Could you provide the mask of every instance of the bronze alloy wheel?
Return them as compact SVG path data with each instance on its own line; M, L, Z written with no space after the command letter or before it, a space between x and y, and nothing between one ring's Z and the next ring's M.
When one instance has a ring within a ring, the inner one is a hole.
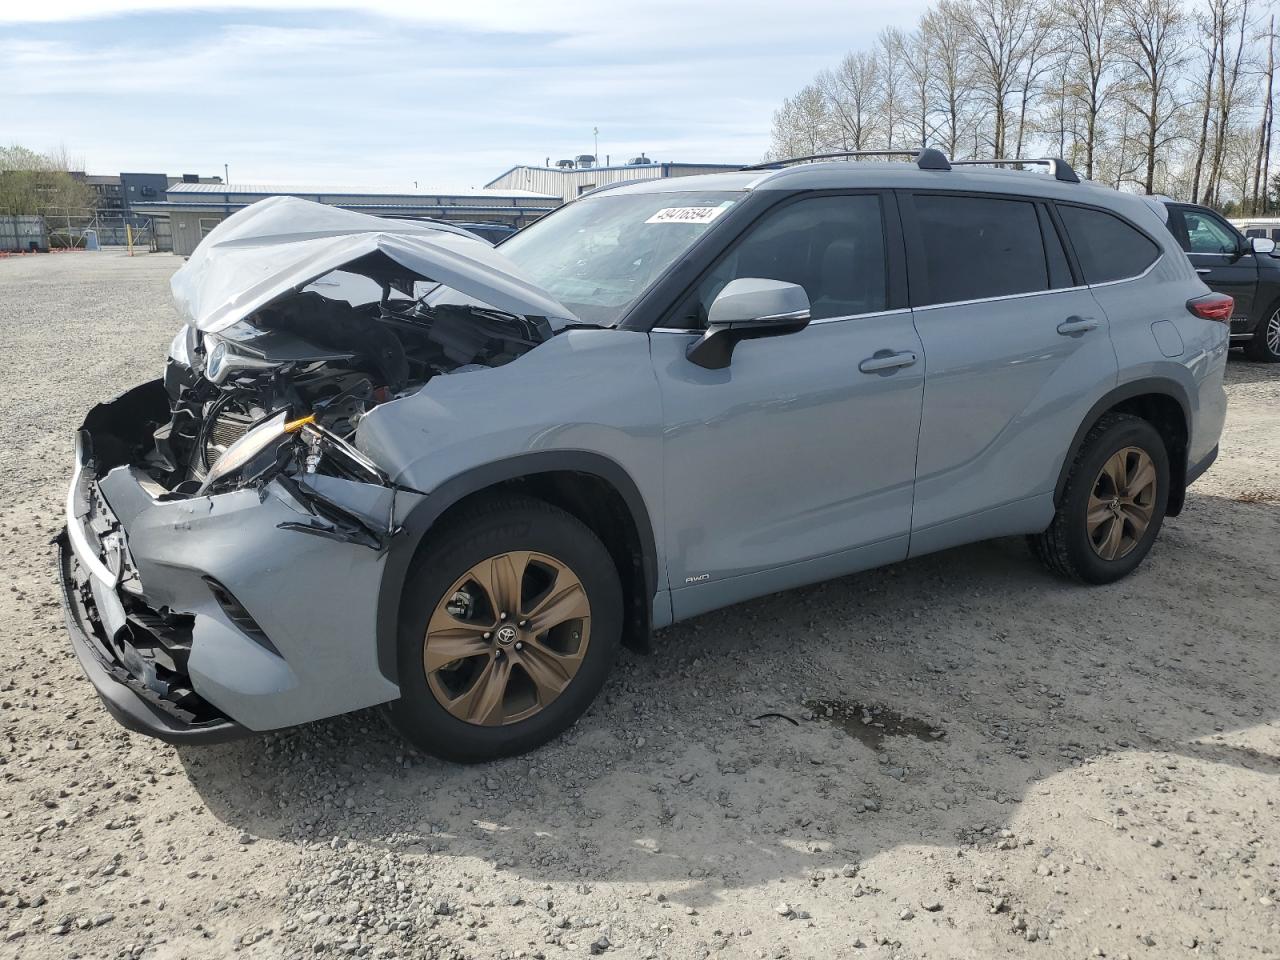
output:
M1139 447L1129 446L1118 451L1106 461L1096 479L1089 499L1086 523L1089 540L1096 554L1104 560L1117 560L1129 554L1143 538L1155 511L1157 488L1157 470L1149 454Z
M590 639L591 610L588 596L577 575L564 563L546 554L522 551L499 554L476 564L454 583L438 603L427 626L422 656L429 687L440 704L457 719L484 727L511 724L533 716L557 698L572 681L584 659Z

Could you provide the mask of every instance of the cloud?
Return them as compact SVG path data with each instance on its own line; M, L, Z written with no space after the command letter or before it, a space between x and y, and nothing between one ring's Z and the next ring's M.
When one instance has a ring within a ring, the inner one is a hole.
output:
M601 127L599 152L617 159L645 151L657 160L757 160L766 146L770 116L779 101L851 47L866 43L882 23L910 24L918 8L900 3L818 0L675 3L659 0L625 12L612 5L501 4L478 0L445 4L375 0L359 9L331 0L238 0L204 4L196 11L174 0L61 0L55 4L3 5L0 14L0 82L7 91L6 136L39 148L64 142L97 172L130 168L213 173L229 161L234 179L403 186L414 179L434 190L479 185L512 164L593 151L591 127Z

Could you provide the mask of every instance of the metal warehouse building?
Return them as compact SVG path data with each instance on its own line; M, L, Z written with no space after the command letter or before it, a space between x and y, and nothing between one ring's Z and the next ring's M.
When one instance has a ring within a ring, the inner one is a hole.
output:
M594 166L593 158L585 157L579 159L592 160L591 165L581 165L572 161L562 161L560 166L515 166L488 183L486 189L531 191L540 195L552 195L564 203L600 186L635 180L687 176L741 169L742 164L726 164L655 162L642 157L625 165L609 166Z
M130 207L135 213L169 219L174 254L188 256L206 234L230 214L266 197L284 195L297 197L374 215L406 219L435 219L462 222L495 222L518 228L527 225L562 203L559 192L544 195L527 189L486 189L454 194L392 193L343 187L290 186L257 184L183 183L168 186L163 199L148 203L134 202Z

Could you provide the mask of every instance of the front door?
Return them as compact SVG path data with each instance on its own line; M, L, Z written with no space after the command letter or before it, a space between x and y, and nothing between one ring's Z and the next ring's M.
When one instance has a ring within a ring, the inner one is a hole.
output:
M773 208L746 231L651 337L653 360L663 399L666 548L674 614L678 619L743 599L906 557L925 360L903 297L900 236L891 197L866 193L810 196ZM799 333L738 343L728 368L709 371L686 360L687 347L700 335L710 303L727 282L740 277L770 278L802 284L811 299L811 324Z

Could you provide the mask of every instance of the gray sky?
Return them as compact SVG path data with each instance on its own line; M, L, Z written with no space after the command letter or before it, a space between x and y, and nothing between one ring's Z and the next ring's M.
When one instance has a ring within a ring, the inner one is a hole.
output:
M780 100L853 48L867 46L883 25L911 26L926 4L920 0L828 0L599 3L377 0L360 5L324 0L244 0L196 4L164 0L0 0L0 137L41 150L62 146L91 172L142 171L219 174L227 162L233 182L309 183L431 189L477 188L512 165L593 152L592 127L599 126L599 154L618 162L644 152L655 160L753 162L766 150L770 117Z

